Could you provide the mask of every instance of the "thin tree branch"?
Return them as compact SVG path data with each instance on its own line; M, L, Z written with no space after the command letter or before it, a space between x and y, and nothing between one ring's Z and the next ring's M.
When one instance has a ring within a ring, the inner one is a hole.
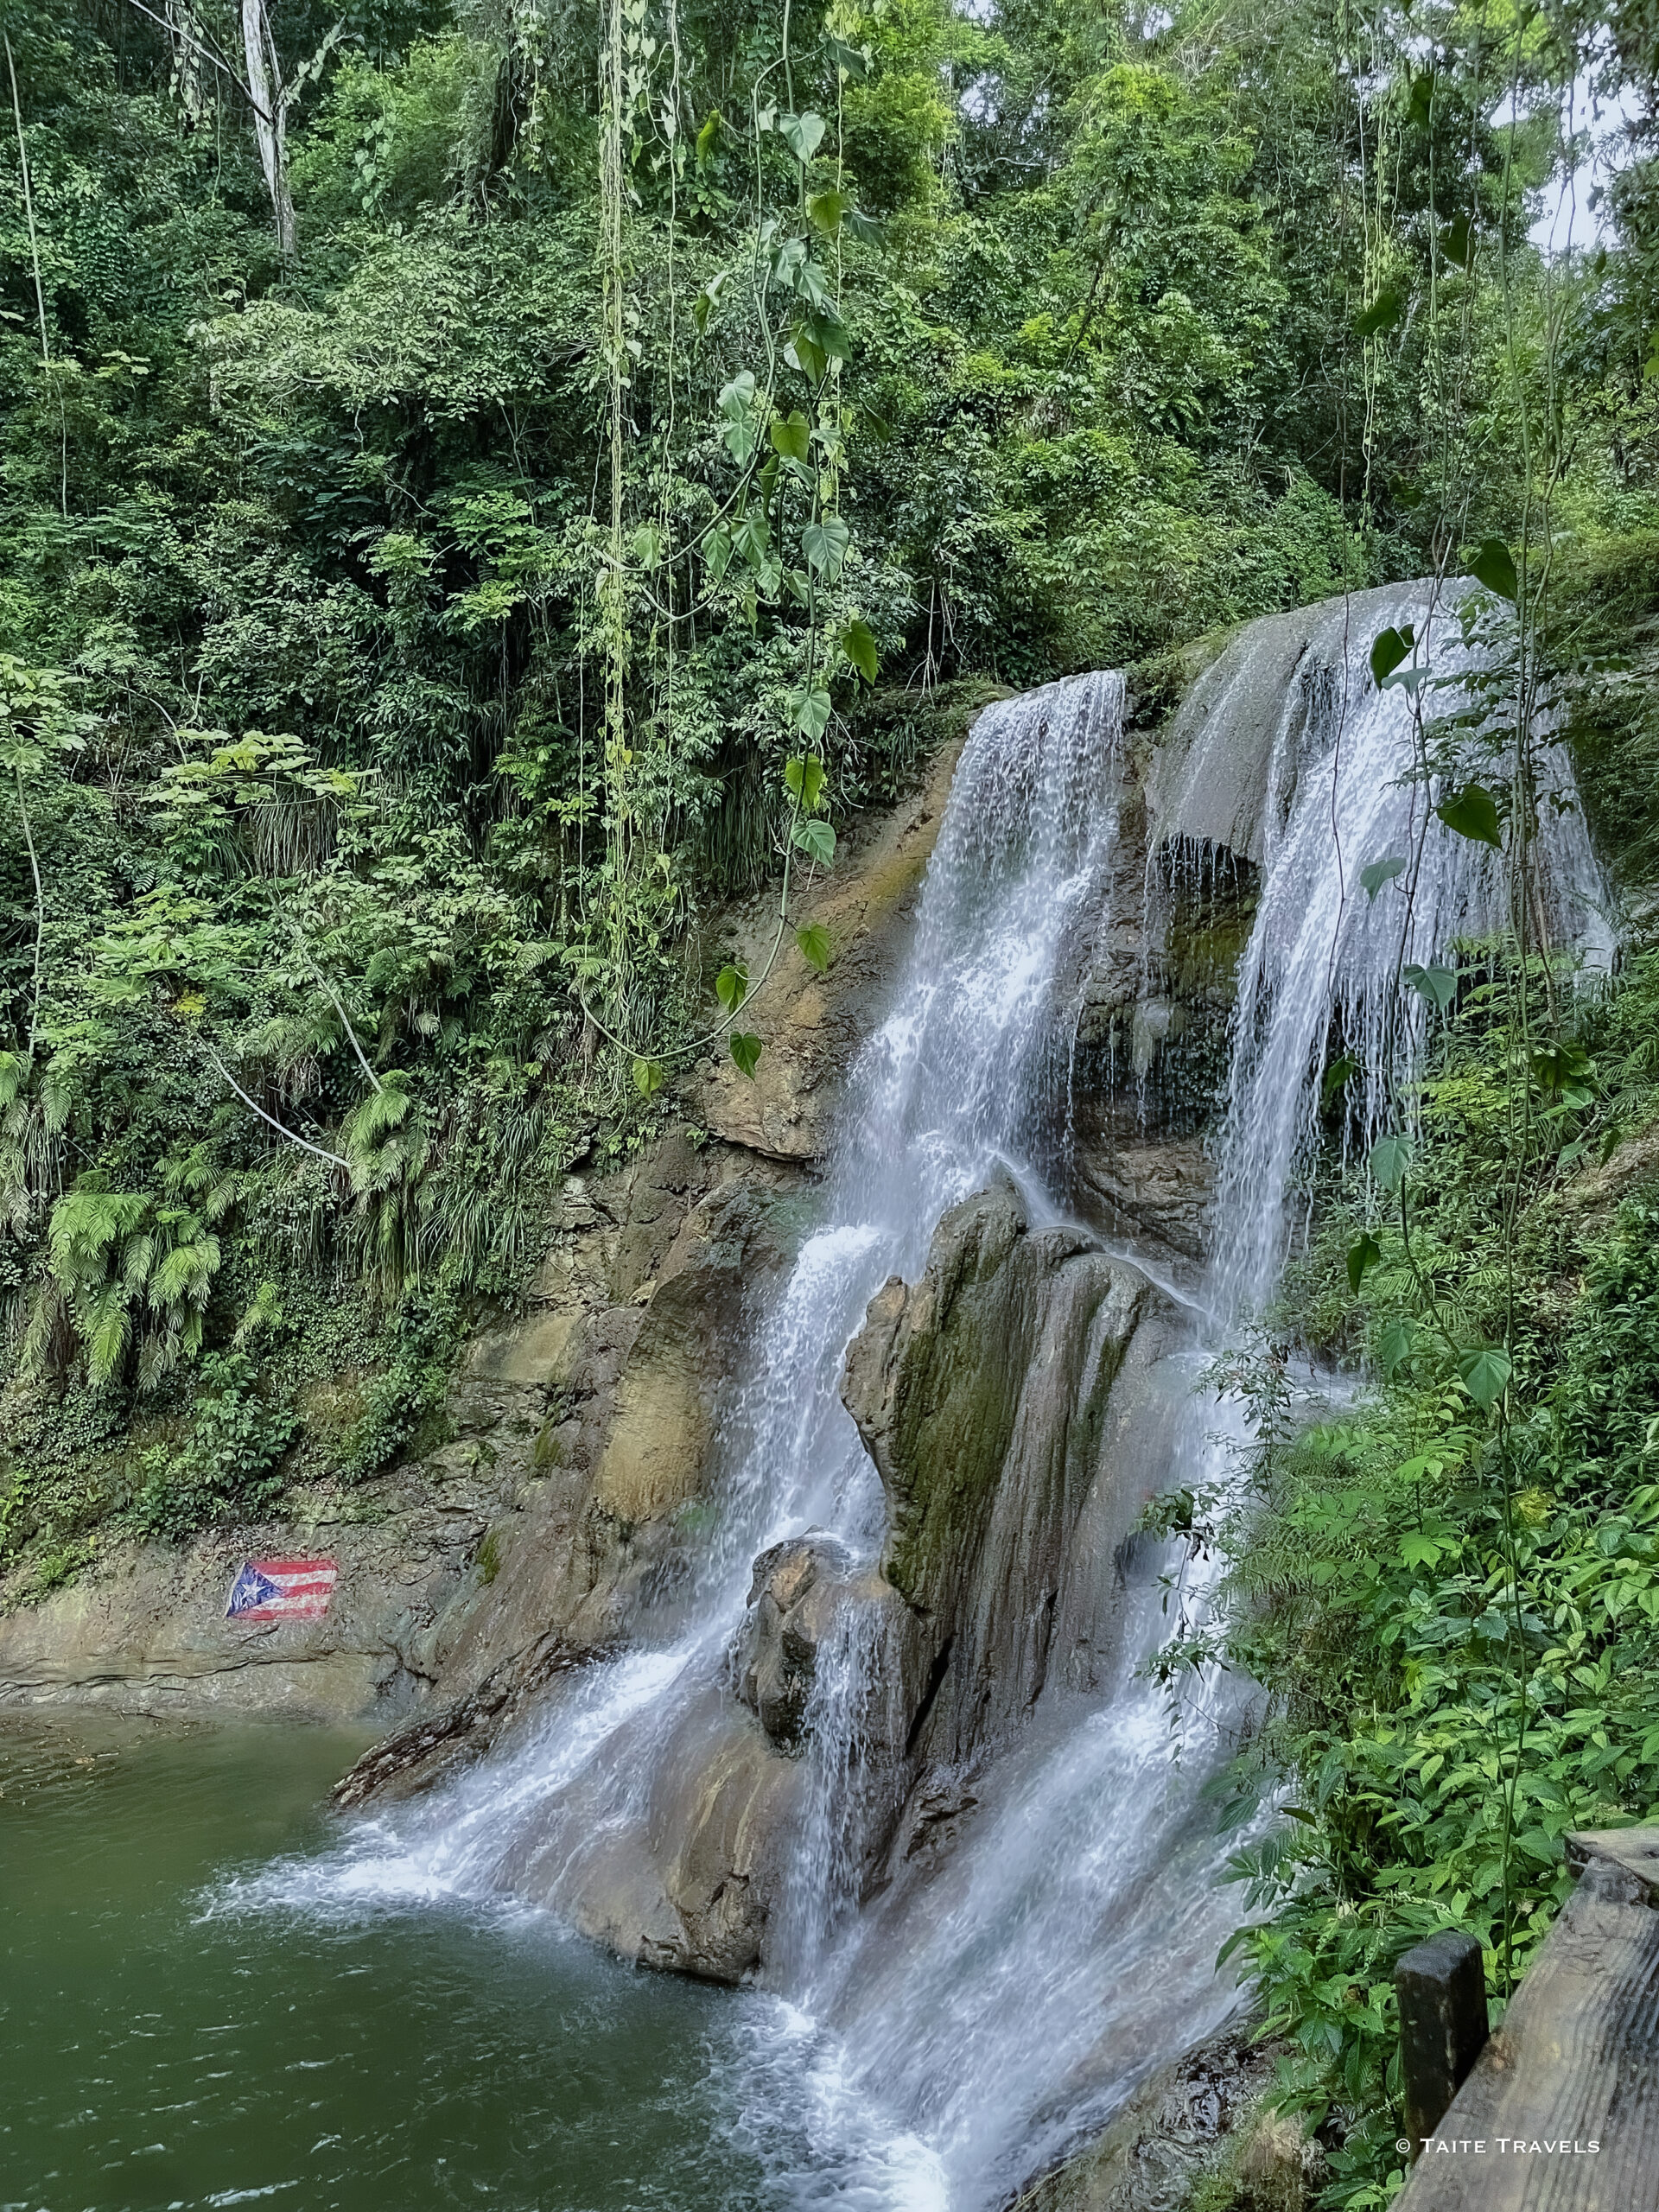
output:
M289 1143L345 1170L348 1174L352 1172L349 1161L295 1134L262 1108L239 1085L214 1051L204 1039L202 1045L204 1053L221 1077L239 1099Z
M31 1008L28 1042L28 1058L33 1061L36 1041L41 992L45 917L42 884L21 769L16 771L17 798L35 893L37 930L35 952Z
M32 184L22 119L20 98L9 35L3 36L20 160L22 191L40 327L43 377L51 384L50 352L32 194ZM60 423L60 512L67 519L67 422L61 390L58 393Z

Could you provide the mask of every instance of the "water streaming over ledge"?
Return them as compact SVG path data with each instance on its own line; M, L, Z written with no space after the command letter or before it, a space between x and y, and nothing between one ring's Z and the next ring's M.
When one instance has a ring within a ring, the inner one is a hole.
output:
M572 1909L601 1859L626 1851L648 1821L652 1778L717 1697L755 1553L808 1527L831 1530L853 1555L872 1560L882 1541L882 1493L836 1386L870 1296L891 1274L916 1278L939 1215L1005 1168L1020 1185L1035 1224L1056 1217L1041 1171L1077 959L1116 866L1125 778L1122 678L1097 674L988 709L964 748L891 1011L853 1069L820 1215L765 1324L726 1439L721 1519L693 1606L619 1660L576 1680L535 1732L437 1797L368 1821L326 1859L282 1864L219 1903L343 1915L523 1890ZM1235 1902L1213 1886L1222 1852L1194 1800L1226 1746L1236 1690L1211 1683L1189 1705L1176 1757L1165 1707L1135 1668L1168 1630L1151 1576L1134 1602L1113 1681L1091 1694L1044 1693L1023 1740L976 1777L960 1842L934 1879L857 1904L832 1832L861 1705L880 1693L868 1639L825 1647L788 1957L715 2055L735 2131L763 2154L783 2205L981 2212L1116 2104L1136 2079L1221 2022L1236 1998L1212 1966ZM1333 1021L1363 1049L1410 1050L1383 1006L1398 951L1398 918L1353 892L1359 866L1403 846L1421 796L1397 780L1411 753L1400 694L1376 695L1363 666L1376 609L1360 632L1338 602L1286 675L1249 812L1262 890L1243 961L1220 1175L1214 1294L1261 1296L1284 1244L1287 1195L1310 1141ZM1173 1355L1135 1435L1144 1487L1224 1471L1227 1421L1193 1392L1205 1353L1196 1328L1189 1351ZM1155 836L1190 837L1230 747L1246 744L1239 700L1262 681L1249 632L1208 683L1204 723L1154 815ZM1440 835L1427 840L1408 957L1425 958L1491 914L1491 882L1478 849ZM1558 926L1584 940L1596 874L1575 814L1558 816L1547 856ZM1388 602L1389 621L1422 612L1408 591Z

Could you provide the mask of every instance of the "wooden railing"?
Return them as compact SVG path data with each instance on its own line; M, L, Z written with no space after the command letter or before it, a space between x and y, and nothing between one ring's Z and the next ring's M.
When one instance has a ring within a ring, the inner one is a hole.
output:
M1448 1932L1405 1955L1397 1968L1406 2105L1414 2170L1393 2212L1659 2212L1659 1827L1580 1834L1568 1838L1568 1857L1578 1883L1512 1999L1501 2028L1489 2037L1479 1951L1472 1939Z

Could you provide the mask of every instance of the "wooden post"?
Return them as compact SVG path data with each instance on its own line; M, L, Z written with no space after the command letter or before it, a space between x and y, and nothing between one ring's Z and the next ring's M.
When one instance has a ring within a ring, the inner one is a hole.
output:
M1489 2029L1482 1947L1473 1936L1449 1930L1415 1946L1401 1957L1395 1971L1399 2009L1406 2132L1411 2141L1410 2160L1416 2160L1425 2138L1432 2137L1487 2040Z

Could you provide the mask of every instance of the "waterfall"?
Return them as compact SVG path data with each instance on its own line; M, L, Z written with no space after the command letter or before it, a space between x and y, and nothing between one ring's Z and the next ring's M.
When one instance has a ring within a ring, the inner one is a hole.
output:
M1416 1059L1432 1017L1427 999L1399 983L1402 973L1452 960L1455 942L1491 935L1507 918L1505 861L1495 849L1449 833L1430 810L1446 777L1431 788L1411 774L1416 746L1410 691L1374 683L1368 662L1372 640L1387 628L1414 630L1419 665L1432 670L1436 689L1422 692L1425 720L1467 714L1476 703L1454 680L1482 667L1484 649L1465 637L1458 606L1470 588L1412 583L1340 601L1243 632L1188 696L1166 750L1162 836L1172 846L1203 844L1217 831L1260 868L1260 898L1240 967L1216 1211L1218 1290L1227 1303L1258 1304L1273 1290L1287 1237L1286 1203L1319 1141L1325 1075L1338 1054L1351 1063L1350 1141L1362 1154L1390 1122L1396 1077ZM1563 757L1544 749L1539 840L1544 923L1554 944L1605 971L1611 958L1604 891ZM1361 872L1382 861L1400 871L1370 892ZM1534 736L1546 748L1552 725L1545 714Z
M579 1920L598 1888L642 1879L659 1792L731 1702L728 1664L756 1554L813 1529L868 1573L884 1539L883 1493L836 1387L872 1294L892 1275L917 1278L941 1214L1006 1172L1036 1224L1055 1221L1053 1122L1071 1063L1080 953L1124 869L1131 785L1121 676L1080 677L985 709L964 747L891 1009L851 1070L818 1218L761 1328L722 1439L719 1524L692 1598L639 1622L634 1649L572 1681L533 1731L434 1798L367 1821L329 1859L275 1869L247 1897L347 1914L383 1900L522 1892ZM734 2126L765 2152L782 2204L985 2212L1149 2072L1222 2022L1238 1999L1212 1963L1237 1905L1214 1881L1224 1853L1196 1797L1227 1749L1240 1688L1206 1682L1184 1713L1178 1756L1165 1701L1138 1669L1169 1630L1154 1572L1139 1576L1111 1679L1091 1692L1044 1691L1018 1744L976 1769L942 1813L961 1833L937 1874L860 1902L855 1773L887 1689L879 1634L851 1611L822 1648L799 1783L798 1838L783 1950L723 2051ZM1413 620L1448 667L1454 626L1412 587L1250 627L1195 688L1145 791L1152 853L1226 849L1260 870L1260 896L1241 961L1207 1297L1260 1299L1282 1253L1287 1198L1313 1140L1332 1033L1362 1067L1359 1122L1374 1128L1383 1109L1375 1071L1423 1034L1391 1012L1402 923L1397 884L1369 899L1359 868L1417 847L1424 793L1409 781L1411 721L1402 694L1372 688L1365 656L1378 628ZM1145 1486L1223 1478L1240 1429L1194 1389L1208 1347L1201 1319L1136 1420L1134 1447ZM1429 824L1403 957L1426 963L1496 918L1500 885L1483 852ZM1545 858L1551 912L1564 940L1594 943L1595 870L1576 813L1553 815Z

